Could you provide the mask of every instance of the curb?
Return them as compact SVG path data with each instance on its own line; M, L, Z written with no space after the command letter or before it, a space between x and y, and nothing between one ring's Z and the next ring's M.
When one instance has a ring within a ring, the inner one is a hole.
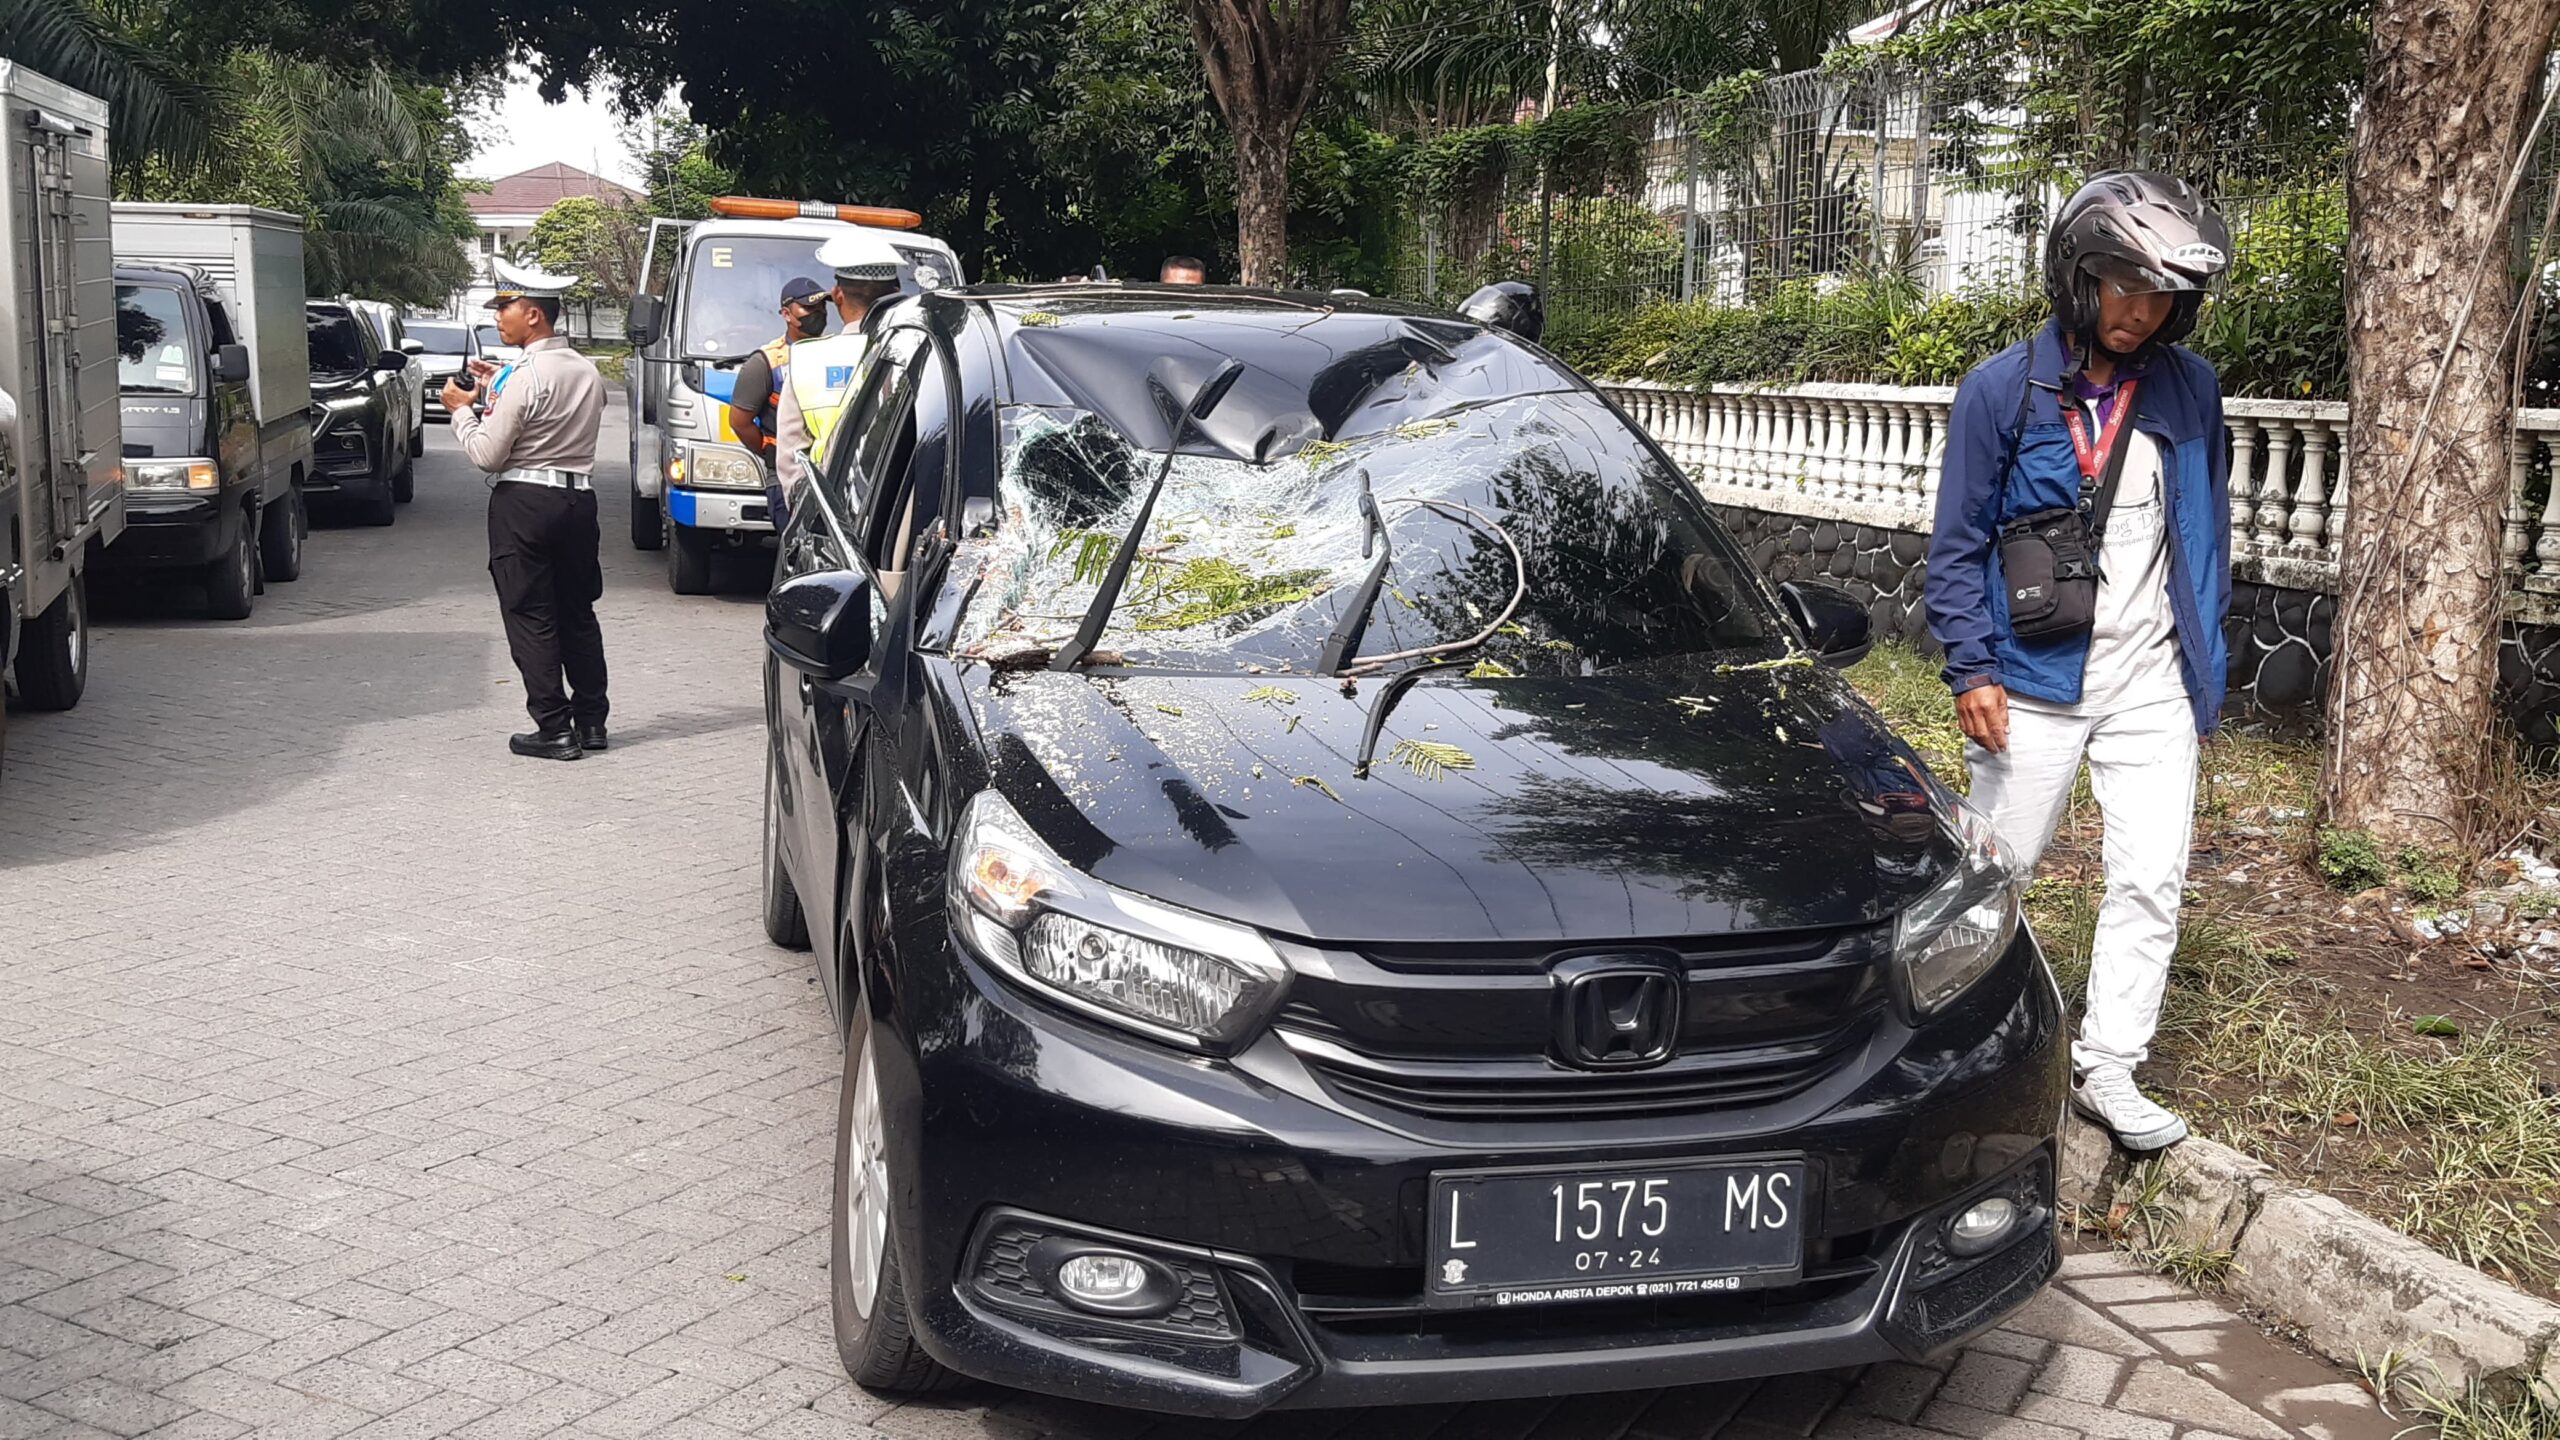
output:
M2560 1306L2535 1298L2400 1234L2331 1197L2287 1184L2273 1169L2213 1141L2192 1137L2163 1155L2156 1201L2175 1213L2185 1243L2232 1253L2233 1268L2223 1287L2235 1300L2297 1328L2315 1353L2353 1368L2394 1353L2408 1360L2430 1362L2447 1383L2515 1381L2531 1377L2560 1388ZM2072 1114L2064 1130L2061 1199L2102 1211L2136 1193L2135 1165L2103 1132Z

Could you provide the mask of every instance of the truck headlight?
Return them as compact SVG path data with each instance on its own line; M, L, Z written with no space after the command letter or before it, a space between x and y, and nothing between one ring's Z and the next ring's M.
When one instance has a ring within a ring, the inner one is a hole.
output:
M128 461L126 468L128 483L134 489L209 491L219 489L219 473L214 463L204 458Z
M1116 889L1074 871L1049 850L1001 797L990 789L973 798L958 829L946 889L951 918L980 955L1011 977L1070 1008L1161 1040L1197 1049L1229 1050L1251 1035L1276 1004L1290 975L1286 965L1258 931Z
M683 470L674 477L694 487L762 490L765 484L765 471L757 460L743 451L724 447L691 445L686 447L683 458Z
M2019 888L2004 844L1985 815L1961 800L1949 797L1948 828L1965 848L1961 859L1947 877L1903 911L1896 921L1895 948L1914 1010L1924 1015L1944 1007L1988 973L2012 943L2020 918Z

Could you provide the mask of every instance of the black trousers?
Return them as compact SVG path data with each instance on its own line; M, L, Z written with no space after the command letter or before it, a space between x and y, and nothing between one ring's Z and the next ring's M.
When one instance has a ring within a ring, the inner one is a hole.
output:
M603 593L595 493L502 480L492 487L488 512L489 568L499 597L510 654L522 678L528 711L540 732L552 733L579 725L603 725L608 712L606 660L594 603Z

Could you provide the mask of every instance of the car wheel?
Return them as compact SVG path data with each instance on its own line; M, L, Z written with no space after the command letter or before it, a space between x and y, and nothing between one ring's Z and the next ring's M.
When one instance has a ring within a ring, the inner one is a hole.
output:
M785 865L781 847L777 768L768 749L762 848L762 874L763 920L766 933L772 942L789 949L804 950L811 947L805 912Z
M397 521L400 481L397 477L382 477L375 481L360 513L363 524L380 527L392 525Z
M679 595L698 595L710 593L712 588L712 539L698 527L672 522L668 526L668 572L671 589Z
M209 616L220 620L248 619L253 610L258 581L257 560L258 545L252 518L245 507L230 523L232 542L223 554L205 567L204 580L207 592Z
M417 452L413 436L413 443L404 453L399 463L399 468L389 480L389 491L394 502L404 504L413 501L415 493L416 469L415 456Z
M304 518L306 501L299 487L290 487L283 502L270 504L262 515L260 544L265 577L276 582L290 582L299 579L302 566L303 542L307 529Z
M31 710L62 711L75 707L85 689L90 636L84 574L79 574L44 612L23 624L14 669L21 699Z
M409 453L412 458L422 457L426 449L423 407L418 416L414 419L410 434Z
M894 1192L870 1017L857 996L848 996L853 1021L845 1039L831 1224L831 1309L840 1359L847 1373L864 1388L891 1394L918 1394L948 1387L957 1379L926 1354L914 1336L891 1230L890 1206Z
M631 495L631 538L635 549L646 552L663 549L666 539L666 523L658 498L640 495L635 480Z

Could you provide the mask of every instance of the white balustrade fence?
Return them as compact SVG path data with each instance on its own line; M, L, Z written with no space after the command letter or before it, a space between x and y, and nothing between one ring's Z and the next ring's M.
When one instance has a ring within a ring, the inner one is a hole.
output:
M1653 435L1711 503L1927 533L1931 530L1953 388L1834 384L1759 389L1739 387L1682 388L1639 382L1608 382L1599 387ZM2335 592L2351 475L2346 448L2347 408L2343 402L2234 399L2224 405L2232 449L2230 505L2235 570L2244 580ZM2560 409L2520 410L2511 452L2502 553L2519 586L2519 609L2536 619L2560 620L2560 485L2538 507L2526 504L2529 477L2560 450Z

